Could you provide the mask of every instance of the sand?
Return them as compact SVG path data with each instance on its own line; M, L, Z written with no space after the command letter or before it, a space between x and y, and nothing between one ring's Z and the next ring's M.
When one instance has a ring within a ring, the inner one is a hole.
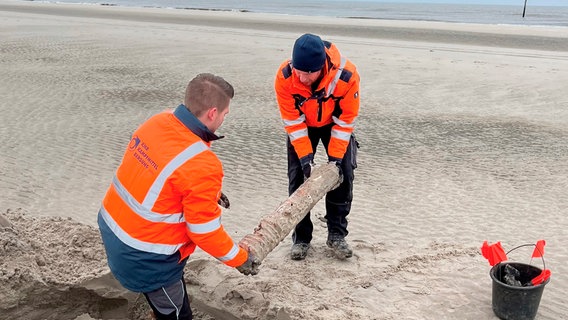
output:
M568 284L568 252L565 233L568 217L568 28L383 21L288 16L261 14L0 1L0 194L0 259L0 319L99 319L144 318L143 303L117 285L109 274L96 227L97 210L133 130L149 116L181 103L187 82L200 71L223 75L237 90L228 119L219 132L227 138L213 145L225 167L224 189L233 206L224 212L223 223L236 241L252 231L262 216L271 212L287 197L285 136L273 93L273 79L279 63L290 56L293 40L305 32L314 32L335 43L360 68L362 105L356 131L361 144L348 238L356 253L349 261L336 261L325 246L324 209L320 202L312 212L315 223L313 247L305 261L291 261L288 257L291 242L289 237L266 258L257 277L244 277L198 250L185 270L192 303L200 319L492 319L490 266L478 250L484 241L501 242L506 250L542 239L547 241L545 261L552 274L541 300L537 319L562 319L568 312L564 302ZM542 261L530 259L532 249L524 248L509 253L509 260L542 266ZM315 162L325 161L320 147Z

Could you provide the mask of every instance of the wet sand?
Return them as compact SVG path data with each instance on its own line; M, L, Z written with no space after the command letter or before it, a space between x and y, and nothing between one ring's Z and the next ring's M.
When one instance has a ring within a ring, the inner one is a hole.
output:
M501 241L505 249L546 239L546 266L553 271L551 281L545 288L537 319L560 319L568 312L563 302L568 285L568 251L564 245L568 206L568 96L568 28L501 26L300 17L231 12L214 12L2 1L0 5L0 114L0 193L0 212L21 208L30 216L68 218L94 228L98 207L133 130L151 115L181 103L187 82L200 71L220 74L236 87L230 115L219 132L227 137L212 146L225 165L224 189L231 200L232 208L224 212L223 223L237 241L253 230L261 216L270 212L287 197L285 135L274 98L273 79L280 62L290 56L294 39L304 32L314 32L331 41L358 66L361 76L362 107L356 131L361 144L348 240L354 246L355 256L347 262L335 261L325 245L324 207L319 203L312 212L315 223L313 249L304 262L289 261L289 237L264 262L258 277L244 277L198 251L186 269L194 305L222 319L320 319L341 318L364 319L496 319L491 309L491 282L488 263L478 252L483 241ZM10 283L13 265L0 261L0 280ZM531 250L511 252L509 259L529 263ZM315 161L325 162L320 148ZM41 268L65 268L48 263Z

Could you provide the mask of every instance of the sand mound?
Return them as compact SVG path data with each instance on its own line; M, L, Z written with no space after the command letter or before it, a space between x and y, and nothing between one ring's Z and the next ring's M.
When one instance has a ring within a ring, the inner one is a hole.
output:
M98 231L94 228L68 219L56 217L34 217L20 210L8 210L0 220L0 255L2 259L0 263L0 319L74 319L85 314L101 319L121 319L137 317L136 302L138 295L127 291L119 285L109 272L103 247Z

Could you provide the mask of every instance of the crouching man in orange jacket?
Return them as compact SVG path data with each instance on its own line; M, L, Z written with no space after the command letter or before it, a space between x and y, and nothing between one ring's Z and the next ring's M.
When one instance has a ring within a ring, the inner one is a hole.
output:
M352 250L344 238L348 235L347 224L347 216L350 212L353 194L354 170L357 166L356 156L358 144L353 133L359 110L359 75L355 65L341 54L335 44L322 40L318 35L304 34L295 41L292 54L292 60L287 59L279 66L275 79L275 92L281 115L288 136L287 145L289 188L290 195L310 176L315 152L320 141L324 145L329 162L333 162L338 166L343 177L343 181L338 188L329 192L326 196L326 216L328 232L327 244L340 260L352 257ZM306 257L312 239L313 225L309 214L296 226L292 236L294 243L291 250L291 259L302 260Z
M227 203L226 198L221 192L223 175L222 164L210 148L211 142L221 138L213 133L220 127L229 111L229 104L234 95L234 88L221 77L210 74L198 74L187 86L184 104L171 111L162 112L150 118L135 131L104 199L98 215L98 223L111 271L121 284L127 289L144 294L157 319L193 319L183 277L183 270L189 256L197 246L228 266L235 267L244 274L256 274L260 263L244 249L238 246L227 233L221 223L221 210L217 204Z

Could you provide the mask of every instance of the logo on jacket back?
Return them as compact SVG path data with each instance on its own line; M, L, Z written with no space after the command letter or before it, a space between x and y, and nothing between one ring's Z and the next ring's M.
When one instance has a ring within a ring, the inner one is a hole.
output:
M134 136L131 140L128 146L129 150L133 151L133 155L140 163L146 169L150 167L157 171L158 167L156 162L152 159L148 153L150 147L142 141L138 136Z
M140 143L140 138L138 136L134 136L131 140L129 144L129 149L132 150L137 148Z

